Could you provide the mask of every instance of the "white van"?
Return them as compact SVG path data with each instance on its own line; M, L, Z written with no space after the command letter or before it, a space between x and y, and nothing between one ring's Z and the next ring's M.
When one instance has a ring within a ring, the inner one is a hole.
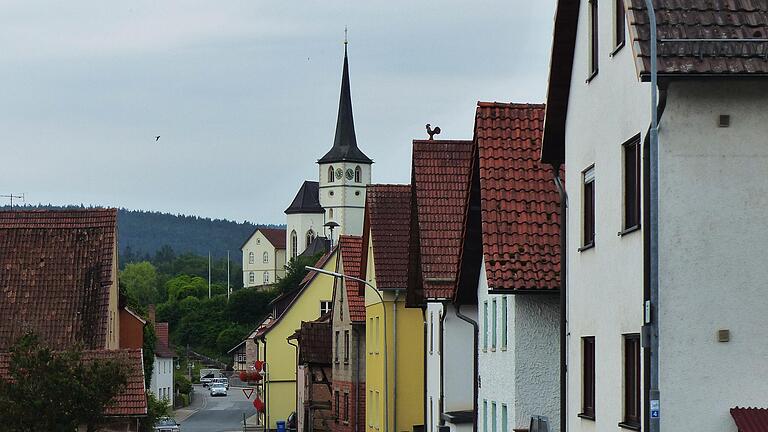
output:
M220 377L222 378L214 378L211 380L209 385L213 386L214 385L218 384L224 386L228 391L229 387L228 378L224 377Z

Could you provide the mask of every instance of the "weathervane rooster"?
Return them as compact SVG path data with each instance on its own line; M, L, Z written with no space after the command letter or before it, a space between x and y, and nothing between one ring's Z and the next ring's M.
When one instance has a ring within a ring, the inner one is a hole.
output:
M426 129L429 136L429 140L434 140L434 135L438 135L442 132L439 126L437 126L433 129L432 129L430 124L426 124Z

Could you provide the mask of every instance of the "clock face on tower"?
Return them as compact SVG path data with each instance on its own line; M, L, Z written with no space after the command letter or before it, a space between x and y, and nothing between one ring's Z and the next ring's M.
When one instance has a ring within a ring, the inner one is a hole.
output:
M347 179L348 180L352 180L354 177L354 171L351 169L347 169L345 174Z
M341 168L337 168L335 172L336 179L340 179L343 177L344 173L343 169Z

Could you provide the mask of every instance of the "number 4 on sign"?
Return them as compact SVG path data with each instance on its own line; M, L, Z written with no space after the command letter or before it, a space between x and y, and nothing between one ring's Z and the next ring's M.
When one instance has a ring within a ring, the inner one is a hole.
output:
M242 390L247 399L251 399L250 398L255 390L252 388L243 388Z

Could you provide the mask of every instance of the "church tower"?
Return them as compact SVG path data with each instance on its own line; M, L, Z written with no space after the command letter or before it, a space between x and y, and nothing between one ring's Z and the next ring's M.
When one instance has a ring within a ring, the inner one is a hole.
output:
M335 137L332 148L317 162L319 166L319 202L325 212L326 223L334 222L339 225L333 232L334 245L340 234L362 236L366 188L371 182L371 169L373 162L357 146L353 117L349 76L347 50L347 41L345 47L340 98ZM330 233L327 228L324 234L329 237Z

